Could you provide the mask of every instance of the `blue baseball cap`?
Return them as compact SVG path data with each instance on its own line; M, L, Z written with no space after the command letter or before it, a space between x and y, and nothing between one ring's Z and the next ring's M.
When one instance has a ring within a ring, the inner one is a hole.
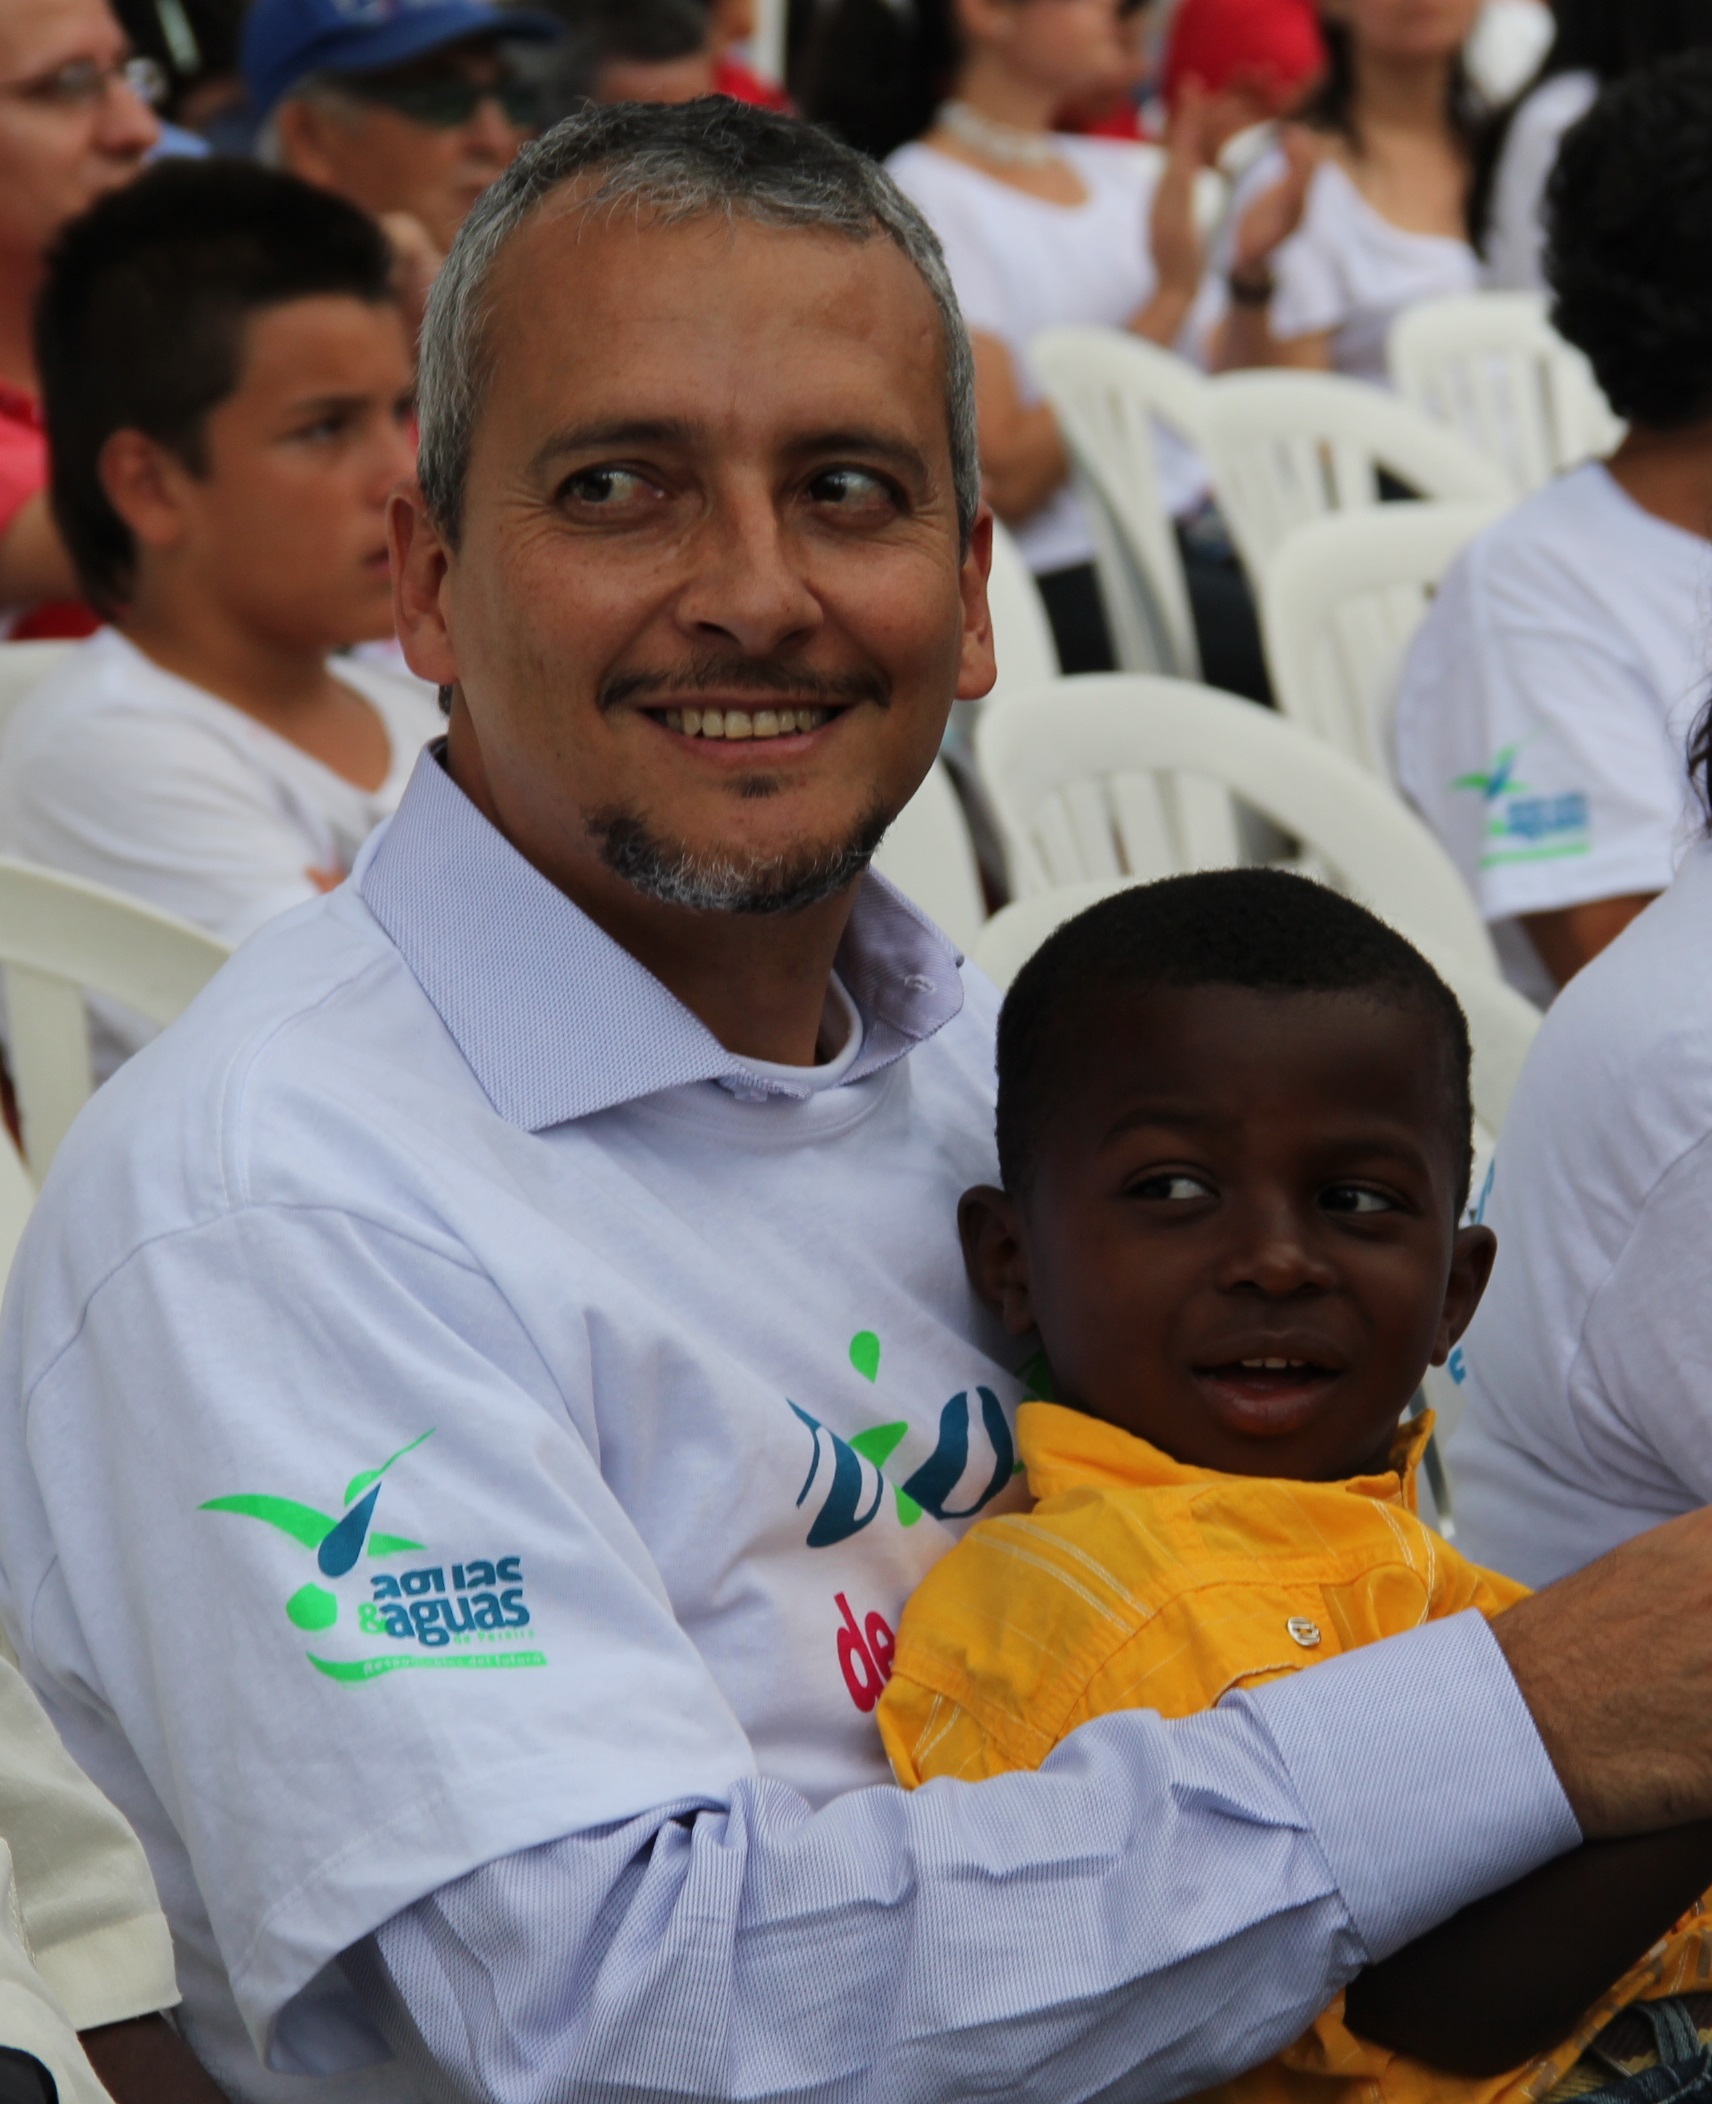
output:
M255 115L263 120L294 85L313 74L376 71L403 64L441 48L481 36L541 42L561 35L563 25L550 14L488 4L488 0L254 0L242 30L241 65Z

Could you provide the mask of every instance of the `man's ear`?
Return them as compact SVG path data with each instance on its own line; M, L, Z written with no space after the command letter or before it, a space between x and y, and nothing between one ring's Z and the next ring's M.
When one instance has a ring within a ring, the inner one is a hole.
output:
M450 557L442 537L430 517L419 487L413 483L397 488L388 500L387 524L397 638L410 667L420 678L440 686L456 685L459 675L448 606Z
M148 549L170 549L182 536L186 527L185 484L193 479L185 465L154 439L135 429L124 429L111 433L97 455L97 475L105 497L137 543Z
M963 559L960 576L964 623L955 699L966 701L980 700L990 692L998 675L987 589L992 560L993 514L983 503L972 529L969 548Z
M1497 1252L1497 1238L1490 1228L1478 1225L1461 1228L1454 1241L1451 1270L1431 1363L1441 1367L1471 1322L1490 1279Z
M286 171L323 188L338 189L343 157L330 150L332 126L337 120L332 113L303 98L288 98L278 106L272 121L280 164Z
M1029 1285L1027 1257L1018 1207L1000 1188L979 1185L965 1192L959 1203L958 1223L967 1274L978 1299L1001 1320L1010 1335L1026 1336L1036 1328Z

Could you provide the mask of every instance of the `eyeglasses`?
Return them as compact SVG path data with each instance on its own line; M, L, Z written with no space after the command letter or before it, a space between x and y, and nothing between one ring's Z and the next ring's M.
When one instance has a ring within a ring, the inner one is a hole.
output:
M496 100L510 125L522 129L536 129L540 118L540 96L534 84L508 74L488 83L455 75L423 80L401 80L380 75L346 75L338 83L341 92L356 99L382 106L429 128L447 130L468 126L484 101Z
M45 75L21 82L0 83L0 94L41 107L69 110L86 109L100 103L113 88L123 86L151 109L163 104L171 86L165 68L149 57L133 57L115 64L105 64L93 59L75 59Z

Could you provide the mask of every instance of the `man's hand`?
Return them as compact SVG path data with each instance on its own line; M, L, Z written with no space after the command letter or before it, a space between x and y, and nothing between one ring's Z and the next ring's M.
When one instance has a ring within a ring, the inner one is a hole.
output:
M1492 1626L1583 1831L1591 1838L1638 1834L1712 1818L1712 1507L1649 1531L1494 1619Z
M79 2041L96 2073L117 2104L225 2104L223 2094L170 2025L159 2014L105 2026L79 2033Z

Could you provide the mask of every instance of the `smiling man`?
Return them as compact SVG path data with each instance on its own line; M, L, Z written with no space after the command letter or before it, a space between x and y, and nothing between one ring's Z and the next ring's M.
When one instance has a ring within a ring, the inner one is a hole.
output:
M15 1273L0 1350L0 1601L28 1671L76 1750L143 1830L174 1925L192 2039L238 2098L755 2099L1176 2096L1257 2060L1295 2033L1363 1963L1573 1844L1712 1811L1712 1529L1691 1518L1502 1624L1461 1617L1173 1725L1141 1712L1100 1720L1032 1777L893 1790L873 1719L904 1598L974 1516L1014 1496L1017 1347L967 1290L954 1231L958 1193L992 1177L992 1000L944 939L864 865L930 763L950 704L993 678L968 346L932 236L879 170L814 132L725 102L592 113L532 148L476 209L438 282L423 344L421 483L392 504L399 631L415 669L447 690L451 730L346 888L261 932L183 1022L118 1076L62 1151ZM1632 1730L1636 1657L1648 1664L1648 1730Z

